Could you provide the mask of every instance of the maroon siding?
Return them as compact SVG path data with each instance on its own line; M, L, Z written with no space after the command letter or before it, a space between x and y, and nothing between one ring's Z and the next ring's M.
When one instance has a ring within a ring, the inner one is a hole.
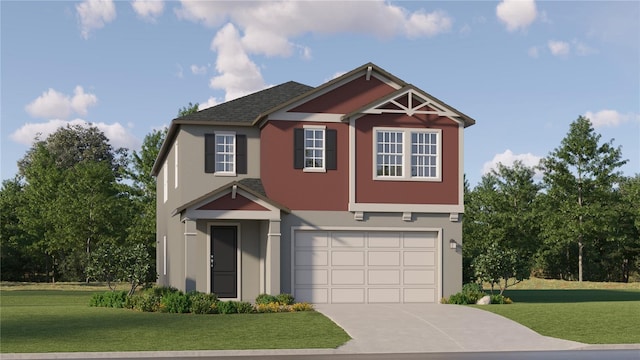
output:
M348 125L340 123L321 123L328 129L337 129L337 170L328 170L322 173L305 172L301 169L294 169L293 147L294 135L294 128L301 128L306 124L319 124L317 123L270 120L261 130L260 157L262 182L268 197L293 210L326 210L347 211L348 205Z
M368 81L364 75L331 91L305 103L291 110L291 112L325 113L346 114L362 107L379 98L392 93L395 89L372 76Z
M196 210L242 210L265 211L269 210L262 206L239 194L236 194L236 198L233 200L231 194L227 194L209 203L204 205Z
M458 144L459 142L458 131L462 131L454 121L443 117L419 115L411 116L391 114L384 114L380 115L369 115L356 120L356 202L361 203L427 204L459 204L458 194L459 184ZM418 181L373 181L373 168L374 164L373 147L373 127L432 128L442 129L442 181L438 182Z

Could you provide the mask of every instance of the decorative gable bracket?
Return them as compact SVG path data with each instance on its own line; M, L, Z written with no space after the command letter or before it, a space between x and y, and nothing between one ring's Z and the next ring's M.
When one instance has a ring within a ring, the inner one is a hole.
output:
M455 113L431 98L418 91L411 86L395 93L390 99L386 99L368 108L361 111L362 114L373 114L394 113L405 114L412 116L415 114L431 114L453 118L457 118L459 114Z

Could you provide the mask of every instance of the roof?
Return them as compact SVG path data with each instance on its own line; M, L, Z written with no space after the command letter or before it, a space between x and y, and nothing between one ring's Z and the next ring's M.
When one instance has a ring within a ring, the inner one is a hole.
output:
M262 200L284 212L289 213L292 211L285 206L267 197L260 179L250 178L246 178L241 180L231 182L212 191L200 197L180 206L172 211L173 216L174 215L178 214L191 207L209 198L225 192L231 189L235 186L240 189Z
M263 113L268 113L270 109L308 92L314 87L291 81L269 88L205 109L172 120L166 137L160 150L151 172L152 176L157 176L164 160L174 139L177 134L177 130L181 124L212 124L221 125L252 126Z

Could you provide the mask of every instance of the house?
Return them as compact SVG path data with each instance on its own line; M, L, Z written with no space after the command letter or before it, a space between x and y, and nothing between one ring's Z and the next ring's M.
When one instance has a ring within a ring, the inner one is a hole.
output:
M173 120L152 171L157 180L157 267L160 285L217 294L220 298L251 301L260 293L292 293L298 301L317 303L432 303L461 289L462 275L463 151L464 129L476 121L431 95L369 62L316 88L291 81Z

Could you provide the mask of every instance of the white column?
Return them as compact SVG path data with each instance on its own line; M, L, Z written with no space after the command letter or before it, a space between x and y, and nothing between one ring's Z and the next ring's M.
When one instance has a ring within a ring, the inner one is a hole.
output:
M280 219L274 220L269 220L269 226L267 238L265 270L265 289L268 294L276 295L281 292L280 283L280 243L281 239L280 226Z

